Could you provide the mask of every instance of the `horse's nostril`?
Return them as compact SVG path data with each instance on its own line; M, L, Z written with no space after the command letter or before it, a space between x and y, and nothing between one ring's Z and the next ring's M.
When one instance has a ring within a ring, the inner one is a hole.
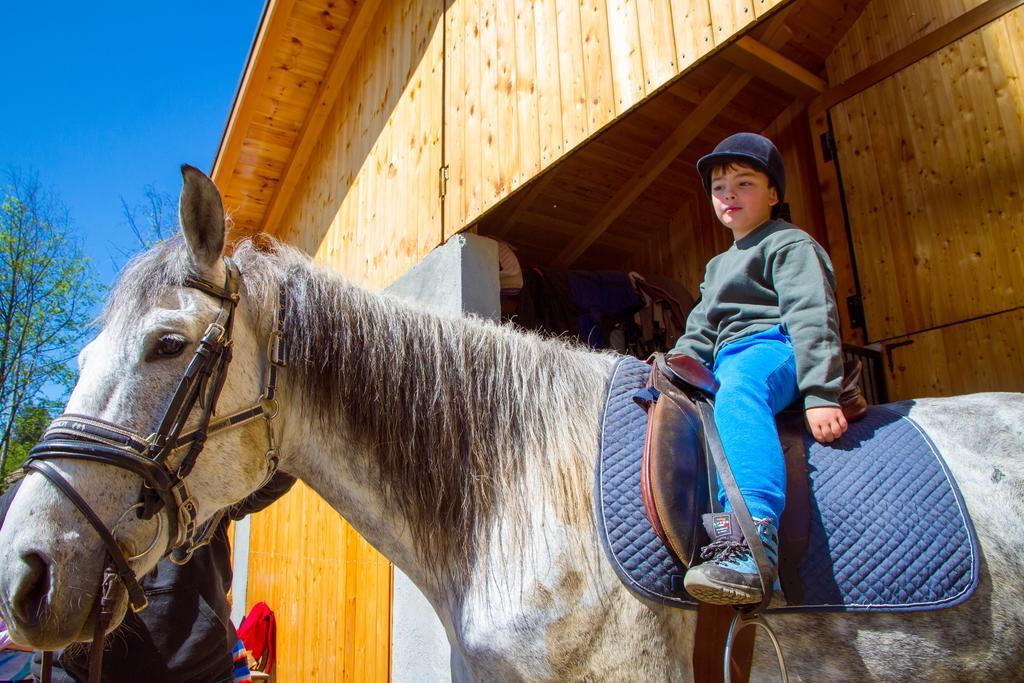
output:
M13 607L18 618L27 626L37 626L43 617L47 606L47 598L50 591L51 581L50 563L48 559L36 552L29 552L20 556L26 568L17 585L13 600Z

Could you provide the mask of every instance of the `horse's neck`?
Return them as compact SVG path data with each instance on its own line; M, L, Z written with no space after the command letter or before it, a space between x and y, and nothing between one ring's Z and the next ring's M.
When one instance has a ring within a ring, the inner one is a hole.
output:
M432 592L434 573L426 568L417 532L448 533L446 519L408 519L408 507L387 500L381 491L402 486L393 478L383 482L380 463L395 456L385 445L397 438L416 439L426 435L441 434L436 449L425 443L411 457L430 456L430 461L405 463L409 487L431 481L425 472L470 460L474 444L460 441L460 436L474 430L479 444L481 424L502 407L491 404L488 392L507 391L484 378L480 386L454 385L444 389L451 395L431 410L411 399L408 406L398 401L386 408L388 425L399 425L399 431L382 429L381 433L351 434L353 422L366 422L366 406L380 389L392 396L414 396L416 388L454 376L465 382L478 375L480 358L451 353L443 360L418 357L436 343L437 327L444 326L444 342L475 349L479 344L509 345L489 352L496 368L505 357L515 364L552 355L571 369L550 377L531 368L520 371L531 378L515 382L529 394L512 400L544 402L525 411L517 404L505 408L518 411L509 424L528 418L536 423L514 428L523 430L523 438L511 450L519 451L502 462L518 472L516 482L500 480L506 468L485 469L480 476L493 478L489 490L494 497L485 504L472 498L482 489L460 482L437 492L419 491L419 499L453 500L460 506L484 511L477 523L488 527L489 548L475 548L473 565L500 565L509 561L509 553L537 556L539 544L551 543L542 536L554 529L562 541L568 536L592 538L589 485L599 402L610 357L573 350L560 351L526 338L494 339L511 333L482 328L478 323L442 320L429 313L404 311L396 327L409 335L424 334L425 338L397 338L382 325L368 325L366 318L338 320L339 329L359 330L360 335L391 334L387 339L361 337L360 354L385 354L396 363L383 389L380 364L346 362L343 381L363 390L363 405L342 407L327 421L297 388L286 401L287 438L283 446L286 468L304 480L380 551L406 572L432 598L446 600L444 587ZM532 537L520 544L503 530L508 515L523 517L525 529L513 531ZM473 568L453 566L443 583L470 580ZM402 363L438 364L437 376L428 376ZM460 401L479 402L475 412L451 410L451 404ZM317 359L329 369L342 359ZM547 430L541 439L529 438L528 431ZM516 344L531 344L540 350L514 348ZM459 544L473 544L473 538L458 539ZM510 442L508 432L499 437ZM353 348L343 342L338 348Z
M414 548L405 523L396 509L383 504L379 480L374 476L370 461L373 452L349 440L341 427L341 418L337 430L326 430L319 424L309 419L309 411L299 402L290 402L284 412L285 436L282 441L283 467L315 491L369 542L392 561L409 573L415 557Z

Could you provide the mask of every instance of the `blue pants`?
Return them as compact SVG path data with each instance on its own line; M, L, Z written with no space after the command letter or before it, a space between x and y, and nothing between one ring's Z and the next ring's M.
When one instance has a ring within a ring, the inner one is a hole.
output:
M727 344L716 355L713 372L721 385L715 400L715 419L724 450L740 490L752 516L756 518L770 518L777 526L785 505L786 477L785 464L774 417L799 397L794 353L790 340L780 324L771 329L745 337ZM725 510L732 510L719 480L718 498Z

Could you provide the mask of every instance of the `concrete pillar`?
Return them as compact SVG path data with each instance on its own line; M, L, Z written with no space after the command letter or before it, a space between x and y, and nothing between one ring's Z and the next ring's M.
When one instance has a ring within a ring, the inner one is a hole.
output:
M489 238L471 234L457 234L431 252L388 287L385 291L448 313L467 313L498 320L500 313L497 242Z
M232 598L231 620L236 627L240 626L242 621L246 615L247 601L248 567L249 559L251 516L247 514L243 519L236 521L234 525L233 541L232 584L231 588Z
M500 316L500 303L497 244L494 240L471 234L458 234L434 250L391 285L386 291L448 313L469 313L497 320ZM451 680L450 648L445 631L428 601L405 574L395 567L392 626L392 680L396 683L419 683Z

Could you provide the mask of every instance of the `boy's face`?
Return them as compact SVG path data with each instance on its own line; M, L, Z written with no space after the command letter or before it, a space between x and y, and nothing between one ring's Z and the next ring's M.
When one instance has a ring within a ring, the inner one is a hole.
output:
M718 219L733 232L734 239L742 238L770 219L772 207L778 203L778 195L766 174L749 166L733 163L726 166L714 168L711 174L711 190L712 202Z

